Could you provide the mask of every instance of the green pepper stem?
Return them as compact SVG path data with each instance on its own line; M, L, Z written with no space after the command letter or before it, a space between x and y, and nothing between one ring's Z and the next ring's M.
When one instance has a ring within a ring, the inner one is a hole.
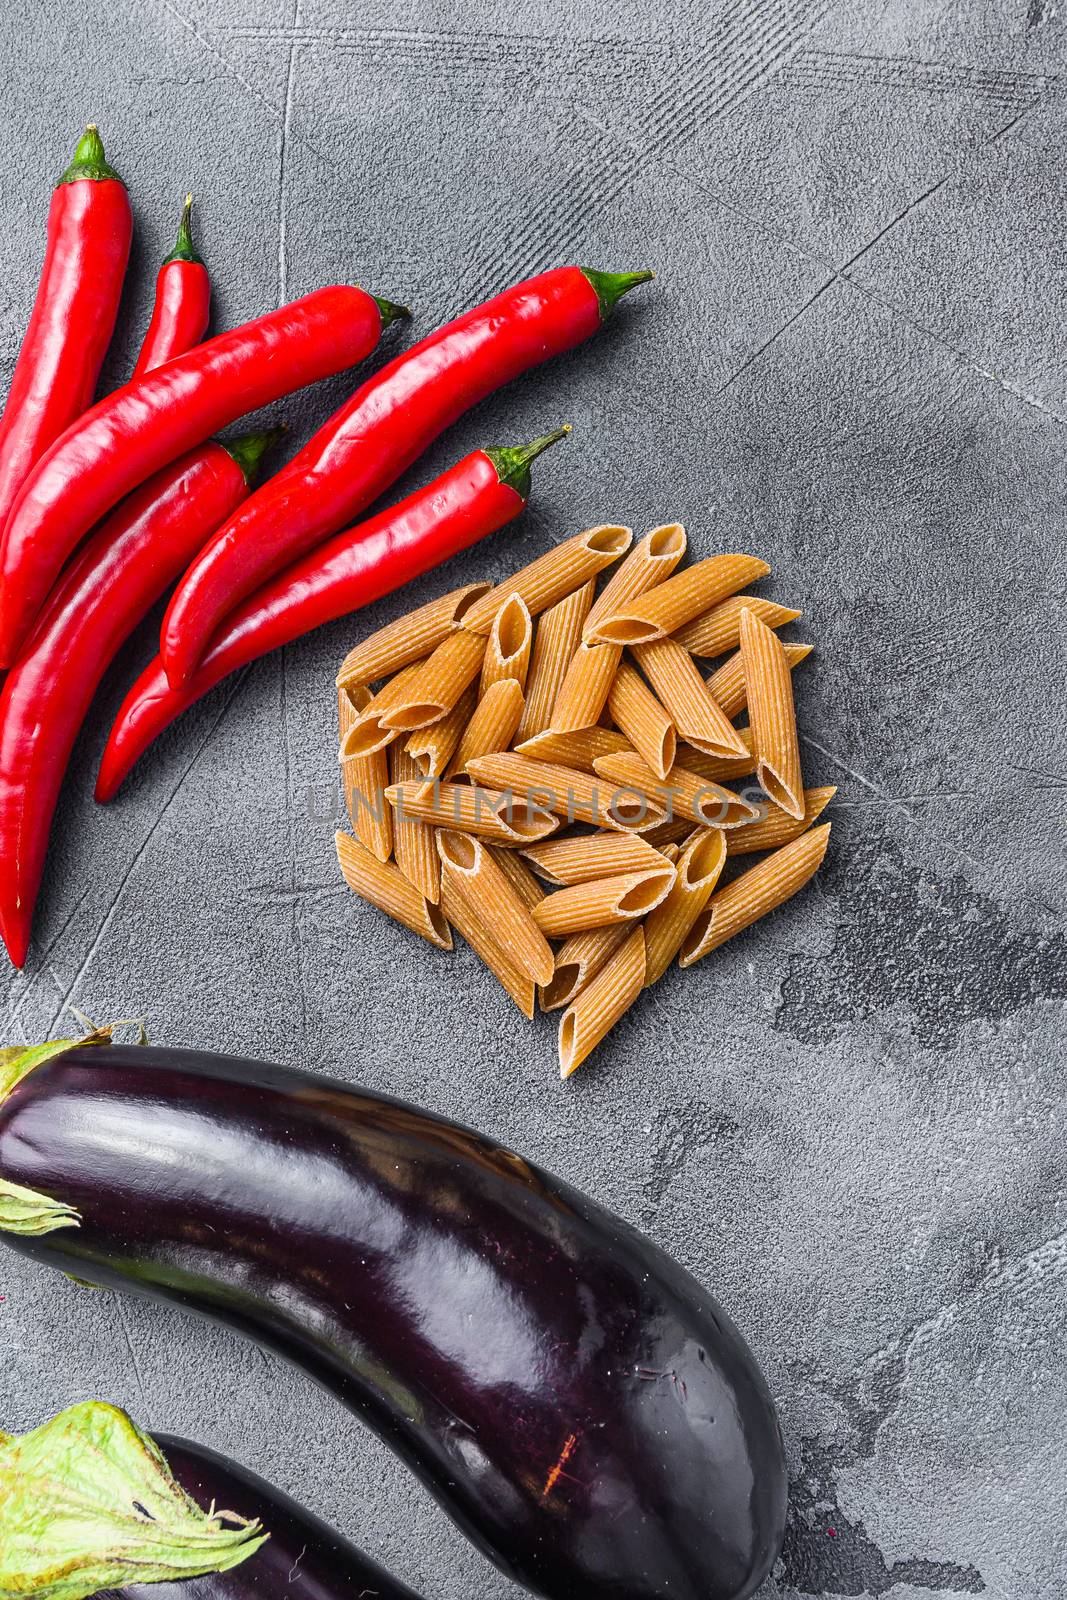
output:
M489 447L483 452L496 468L500 482L514 489L524 501L528 499L531 489L529 464L551 446L567 436L572 431L570 423L521 447Z
M621 298L639 284L653 280L656 274L649 270L622 273L604 272L589 268L579 268L596 293L600 308L602 322L606 321Z
M191 216L193 201L193 195L189 192L186 196L179 224L174 251L164 259L164 265L178 260L203 265L203 260L194 246L191 227Z
M76 146L72 161L60 178L60 185L78 180L101 181L114 180L123 182L117 171L107 162L101 137L95 123L89 123Z
M230 1570L255 1554L267 1537L258 1521L251 1523L233 1514L202 1510L176 1481L159 1447L121 1409L91 1400L71 1406L43 1426L15 1438L0 1435L0 1595L32 1596L34 1600L81 1600L104 1589L120 1589L131 1583L181 1582L197 1576Z
M371 295L379 309L381 318L381 326L383 330L395 320L411 318L412 313L409 307L386 300L377 296Z
M256 476L264 454L289 432L285 423L271 429L248 433L231 440L217 440L219 444L233 459L241 469L247 483L250 487Z

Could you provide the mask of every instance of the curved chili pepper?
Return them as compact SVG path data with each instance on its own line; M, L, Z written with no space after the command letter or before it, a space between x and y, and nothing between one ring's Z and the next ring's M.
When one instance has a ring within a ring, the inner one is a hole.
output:
M107 163L97 127L90 123L53 195L48 218L45 256L34 306L18 357L0 427L0 530L30 470L61 433L91 404L100 369L114 327L131 242L132 218L125 184Z
M157 276L154 306L149 326L132 375L134 380L198 345L206 332L209 320L211 291L210 278L205 264L193 245L191 230L192 194L186 197L178 231L175 249L163 262Z
M280 430L246 435L229 443L209 442L164 468L119 506L76 555L50 596L19 659L7 675L0 696L0 932L14 966L21 968L25 961L53 816L71 750L102 676L121 645L202 544L246 494L260 459Z
M151 662L132 686L116 716L102 759L96 787L96 800L110 801L140 756L163 730L226 676L262 656L389 593L513 520L523 510L530 493L529 463L570 430L566 426L523 447L477 450L393 507L336 536L273 579L235 611L214 640L194 676L179 691L170 687L159 656Z
M385 325L407 311L350 286L330 286L214 338L126 385L98 403L54 443L27 479L11 511L0 552L0 665L10 664L66 558L95 523L151 475L232 421L301 387L354 365L372 352Z
M529 369L576 346L597 331L623 293L654 275L649 272L618 274L568 267L549 271L517 285L430 334L376 373L337 411L292 460L249 500L198 556L173 596L163 622L160 648L170 682L178 686L190 676L222 618L269 577L361 513L459 416L491 393Z

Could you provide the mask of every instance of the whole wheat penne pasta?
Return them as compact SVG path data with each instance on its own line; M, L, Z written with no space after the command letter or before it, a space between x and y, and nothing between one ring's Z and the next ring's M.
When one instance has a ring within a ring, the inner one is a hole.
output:
M676 765L669 771L665 780L660 780L637 754L600 757L595 764L597 774L622 788L632 789L658 803L671 815L682 815L700 826L731 829L750 823L760 815L757 805L735 792Z
M381 720L385 727L406 731L424 726L440 719L448 713L479 674L486 647L486 639L461 627L449 635L422 664Z
M598 624L604 617L614 614L670 576L685 555L687 546L686 532L681 524L673 523L654 528L639 541L611 576L589 613L583 631L583 637L591 639Z
M779 807L768 802L765 808L765 815L759 820L730 832L726 836L727 852L730 856L758 851L776 849L798 837L815 823L837 791L835 786L804 789L804 813L800 819L795 819Z
M453 629L468 606L488 592L490 584L475 583L454 590L403 616L374 633L354 647L345 658L337 677L338 687L360 686L392 675L408 664L429 654Z
M516 680L521 688L525 687L532 645L533 626L529 611L520 595L514 594L507 599L496 615L489 632L478 689L480 699L494 683L506 679Z
M592 773L594 760L601 755L620 753L632 749L625 736L613 730L598 726L567 734L557 734L545 731L516 744L514 753L532 760L547 762Z
M384 748L369 755L351 757L341 763L342 781L346 806L354 833L361 843L382 862L389 860L393 850L392 812L383 795L389 781L388 753ZM339 729L341 741L371 699L370 691L361 685L350 689L338 688Z
M805 833L763 859L713 895L683 942L679 959L680 966L689 967L792 897L811 879L825 856L831 825L824 824Z
M446 920L439 907L427 901L392 863L382 863L350 835L339 832L334 836L339 864L345 880L355 893L440 949L452 949L452 941Z
M647 914L667 896L675 878L675 868L662 857L657 867L574 884L550 893L533 909L531 913L544 935L554 938L564 938L572 934L618 922L635 920Z
M515 678L503 678L492 684L477 703L467 722L447 771L448 778L465 775L467 760L509 748L522 713L524 702L523 691Z
M667 637L726 597L770 572L770 566L760 559L746 554L728 554L708 558L687 567L611 614L602 615L591 628L587 624L588 637L619 644L643 643Z
M758 782L772 801L797 820L804 816L803 784L791 674L782 642L750 609L744 609L741 620L741 655L746 684L750 722L756 747Z
M747 726L735 730L749 753L743 757L722 757L710 756L690 745L680 742L677 748L676 757L678 764L712 781L731 780L754 774L756 770L753 735Z
M668 895L647 917L644 924L646 947L646 986L655 983L668 968L715 889L727 855L726 835L718 830L702 830L693 836L679 853L675 881Z
M770 627L775 629L799 618L802 613L761 597L746 595L735 595L723 601L679 630L674 636L679 644L696 656L712 657L736 648L739 642L741 610L746 607L752 609L758 617Z
M647 831L641 836L662 853L666 854L667 849L677 843L687 840L695 830L693 820L687 817L675 817Z
M520 742L540 733L547 725L551 711L571 658L580 640L582 627L593 600L596 580L591 580L542 613L537 622L525 690L525 706L515 739Z
M463 617L462 626L475 633L487 634L498 611L507 598L514 593L521 596L533 617L583 585L626 552L632 541L632 530L618 525L599 525L564 541L498 585L486 595L472 604Z
M622 922L579 933L568 938L557 952L555 973L550 983L539 991L541 1009L546 1012L568 1006L632 933L632 923Z
M528 798L532 806L572 822L595 823L615 830L642 832L665 819L665 812L657 803L642 796L616 795L614 786L584 772L550 763L535 762L515 752L501 752L468 762L468 775L478 783Z
M494 942L482 921L459 894L452 879L447 876L442 883L442 909L448 921L498 980L514 1002L528 1019L532 1020L534 1014L536 989L532 982L510 965L504 954Z
M443 829L438 832L437 839L443 874L482 923L488 935L500 949L509 965L536 984L548 984L554 972L553 952L532 913L489 852L478 839L469 835Z
M406 741L405 748L414 761L418 772L429 779L443 776L475 709L477 701L477 692L474 684L470 684L450 711L436 722L415 730Z
M706 681L706 688L728 717L732 718L746 708L748 698L741 652L737 651L726 660ZM786 661L791 671L812 653L812 644L791 642L783 645Z
M702 678L688 652L669 637L633 646L633 654L683 739L709 754L723 756L744 755L745 751L721 706Z
M545 838L557 830L559 823L545 808L530 803L521 795L510 792L498 792L488 788L420 780L416 782L394 782L386 792L386 797L397 812L396 823L402 814L430 824L472 834L505 845L524 845Z
M644 985L645 963L644 931L638 926L565 1011L561 1020L559 1036L560 1076L565 1079L572 1075L637 999Z
M662 854L637 835L605 832L577 837L551 840L524 848L521 854L544 879L559 885L571 885L620 874L662 868Z
M390 810L393 817L394 852L398 869L429 902L437 904L440 898L440 859L437 851L434 828L408 808L394 809L390 801ZM425 786L426 781L422 776L414 759L399 742L389 749L390 774L393 785ZM387 802L390 792L388 787L385 792Z
M621 647L613 645L589 644L583 640L572 657L552 710L548 730L554 733L569 733L595 726L606 704L621 658Z
M383 719L402 697L421 669L422 661L409 664L391 679L369 700L342 738L339 753L341 762L358 755L368 755L384 749L399 736L399 731L385 726Z
M487 847L497 864L507 877L527 908L531 909L543 899L546 891L540 881L518 851L504 848L487 842Z
M673 864L677 863L681 850L681 843L672 841L663 845L660 853L669 861Z
M612 719L631 745L660 778L664 778L675 761L677 746L676 731L670 717L636 670L626 661L619 664L608 698L608 709Z

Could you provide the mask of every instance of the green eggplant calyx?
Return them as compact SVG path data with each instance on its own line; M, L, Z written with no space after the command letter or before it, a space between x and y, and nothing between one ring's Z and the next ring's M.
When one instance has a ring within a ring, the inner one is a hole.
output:
M191 223L193 199L192 193L187 193L182 212L177 233L175 248L164 260L163 265L180 261L203 265L203 259L197 251L193 242Z
M100 1401L77 1403L34 1431L12 1438L0 1434L0 1594L7 1600L81 1600L104 1589L121 1588L131 1583L176 1582L231 1569L250 1557L268 1538L261 1525L227 1512L203 1511L177 1483L157 1445L123 1411Z
M490 447L483 451L496 469L500 482L514 489L524 501L528 499L531 490L530 465L535 459L551 446L567 436L572 430L570 423L523 446L517 447Z
M103 143L96 124L90 122L78 142L71 162L59 180L61 185L79 180L100 181L113 180L123 182L119 174L106 160Z
M606 321L621 298L639 284L653 280L656 274L649 270L621 273L600 271L590 268L579 268L594 289L599 303L602 322Z
M113 1024L91 1029L83 1038L48 1041L40 1045L21 1047L7 1047L0 1050L0 1105L6 1100L21 1081L37 1068L56 1056L77 1047L108 1042L112 1037Z
M30 1189L0 1179L0 1231L28 1237L38 1237L61 1228L80 1226L80 1217L72 1207ZM0 1596L5 1593L0 1583Z

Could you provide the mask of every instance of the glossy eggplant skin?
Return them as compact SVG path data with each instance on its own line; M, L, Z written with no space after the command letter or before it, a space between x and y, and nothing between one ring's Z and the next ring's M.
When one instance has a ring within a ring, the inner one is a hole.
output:
M109 1594L129 1600L281 1600L289 1593L307 1600L420 1600L416 1593L287 1496L256 1475L204 1447L164 1435L153 1436L177 1481L202 1509L214 1505L250 1520L259 1519L271 1537L247 1560L228 1571L181 1581L132 1584Z
M291 1359L329 1388L400 1454L474 1543L508 1575L551 1600L741 1600L755 1591L777 1554L784 1527L786 1487L781 1436L765 1382L740 1335L707 1292L649 1240L575 1190L487 1138L408 1105L294 1069L192 1052L104 1045L66 1051L27 1075L0 1109L0 1176L77 1208L81 1227L7 1239L16 1249L93 1283L140 1292L213 1317Z

